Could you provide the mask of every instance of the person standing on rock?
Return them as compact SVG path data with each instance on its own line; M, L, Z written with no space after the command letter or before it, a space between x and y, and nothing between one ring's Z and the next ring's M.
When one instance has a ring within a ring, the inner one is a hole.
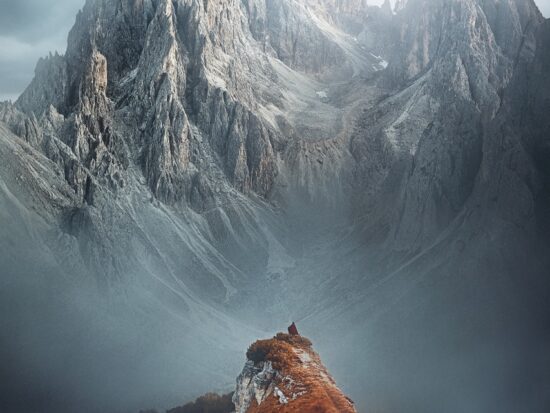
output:
M296 326L295 322L291 322L293 323L288 327L288 331L289 335L295 336L299 335L299 333Z

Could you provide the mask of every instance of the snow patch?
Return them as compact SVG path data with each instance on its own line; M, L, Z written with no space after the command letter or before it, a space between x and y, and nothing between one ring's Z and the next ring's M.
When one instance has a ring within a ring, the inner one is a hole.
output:
M370 52L369 54L374 58L378 61L377 62L376 65L373 65L373 69L377 71L383 70L387 68L389 64L388 61L387 61L380 56L373 54L375 53Z
M328 97L328 91L326 90L316 91L317 96L321 99L327 99Z
M288 404L288 400L282 391L277 387L275 387L274 392L274 396L278 398L280 404Z

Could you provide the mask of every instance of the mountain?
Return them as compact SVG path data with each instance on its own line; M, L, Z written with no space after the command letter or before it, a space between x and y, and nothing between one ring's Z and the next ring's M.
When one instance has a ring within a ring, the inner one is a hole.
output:
M0 403L5 411L135 411L144 406L170 407L210 391L228 392L241 365L240 350L255 338L294 318L314 339L330 370L361 411L545 411L548 405L548 336L550 186L548 133L550 28L532 0L408 0L379 8L362 1L310 0L88 0L76 19L65 55L52 55L38 62L34 79L15 104L0 103L0 203L1 321L4 333L0 379L8 384Z

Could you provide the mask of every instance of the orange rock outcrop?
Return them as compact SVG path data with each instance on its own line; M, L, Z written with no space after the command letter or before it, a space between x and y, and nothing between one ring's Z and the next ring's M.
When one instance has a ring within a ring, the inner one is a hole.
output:
M334 380L322 363L318 354L313 350L311 341L303 337L280 333L271 339L258 341L251 346L247 353L248 362L240 377L234 399L238 413L356 413L353 403L337 386Z

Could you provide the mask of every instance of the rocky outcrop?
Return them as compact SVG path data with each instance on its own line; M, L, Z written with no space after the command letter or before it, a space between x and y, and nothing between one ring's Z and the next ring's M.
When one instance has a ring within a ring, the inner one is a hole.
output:
M339 390L334 380L323 365L317 353L313 351L311 342L303 337L280 333L272 339L259 341L251 346L247 353L247 361L243 370L237 380L237 386L233 399L237 413L255 413L292 412L311 413L315 412L332 413L348 413L356 412L352 401Z
M31 83L18 99L18 106L26 112L31 112L39 116L51 105L55 107L65 109L64 103L67 95L69 86L67 61L59 53L39 60L35 70L35 76Z
M333 76L344 78L349 75L354 58L349 53L349 47L341 37L349 36L350 40L362 32L368 17L368 8L365 0L352 1L308 0L299 2L264 0L248 0L244 1L246 7L250 29L255 39L263 45L264 52L274 56L293 68L322 78Z
M8 125L14 134L22 138L33 147L40 147L42 140L42 133L41 128L35 115L27 116L16 108L11 104L7 102L0 102L0 121Z

